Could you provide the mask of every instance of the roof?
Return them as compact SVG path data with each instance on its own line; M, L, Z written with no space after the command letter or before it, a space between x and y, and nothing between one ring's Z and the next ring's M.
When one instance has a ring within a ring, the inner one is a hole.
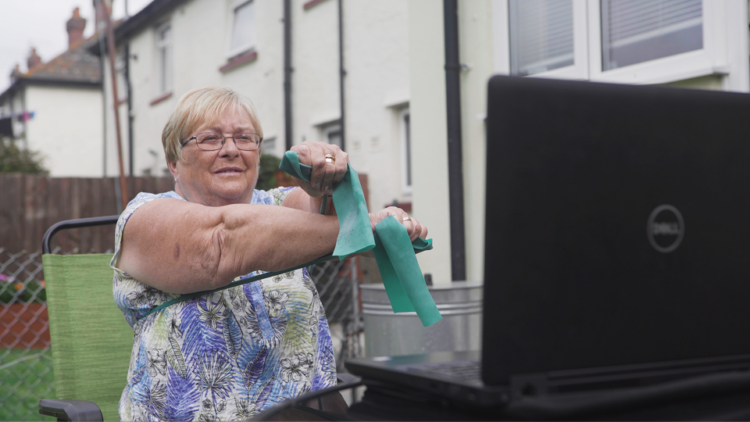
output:
M188 0L153 0L139 12L129 18L114 29L114 37L117 44L129 38L147 26L152 24L181 4ZM100 55L100 45L96 43L88 47L89 52L98 56ZM106 48L106 37L105 39L105 50Z
M61 86L73 86L95 88L100 87L102 82L100 59L90 52L91 44L98 44L98 33L73 45L69 49L48 62L39 65L24 73L17 76L9 88L0 95L0 103L4 102L7 97L12 94L23 86L32 85Z
M58 80L62 82L88 82L96 84L101 84L101 74L100 61L98 57L90 53L88 49L93 44L97 44L98 40L97 36L93 36L85 40L81 40L66 51L48 62L37 66L22 75L21 78L32 80Z

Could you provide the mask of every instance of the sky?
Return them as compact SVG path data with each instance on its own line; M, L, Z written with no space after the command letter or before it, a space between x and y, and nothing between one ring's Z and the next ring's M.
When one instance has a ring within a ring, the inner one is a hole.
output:
M80 8L80 15L87 20L84 36L90 36L94 29L94 15L93 0L0 0L0 94L10 86L10 74L15 65L19 63L21 71L27 71L26 61L32 47L36 48L38 54L45 63L67 50L68 40L66 24L76 6ZM152 1L150 0L113 0L113 13L115 20L124 17L126 2L128 14L132 16Z

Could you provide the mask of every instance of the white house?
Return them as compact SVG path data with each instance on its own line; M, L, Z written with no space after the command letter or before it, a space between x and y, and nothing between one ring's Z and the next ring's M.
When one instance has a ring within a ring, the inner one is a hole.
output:
M180 97L193 88L208 85L229 86L253 100L264 130L264 153L280 155L291 145L308 139L343 144L356 170L369 176L370 205L379 207L394 201L410 205L411 187L408 141L409 109L409 53L407 3L400 0L358 1L316 0L155 0L125 22L115 32L118 55L118 90L126 168L132 165L134 175L163 175L167 169L161 145L161 131ZM108 112L108 174L116 175L114 125ZM108 111L112 103L110 73L107 69L104 76Z
M91 44L96 42L96 38L82 39L86 22L76 9L67 23L69 49L47 63L43 63L33 48L28 61L28 72L22 73L17 66L11 76L13 84L0 95L0 119L5 118L14 138L21 140L30 149L41 152L44 158L44 164L52 177L101 177L103 173L103 118L101 90L101 75L99 59L88 51Z
M666 84L685 87L747 92L750 86L748 40L748 5L746 0L631 0L459 0L457 10L460 59L462 160L463 167L466 279L482 280L484 264L484 225L486 84L492 74L505 74L637 84ZM429 225L433 237L444 242L450 238L450 215L448 158L446 118L446 93L444 1L410 0L408 14L410 65L410 102L413 169L413 215ZM435 284L449 284L451 280L451 248L436 248L432 252L418 255L423 271L432 273Z

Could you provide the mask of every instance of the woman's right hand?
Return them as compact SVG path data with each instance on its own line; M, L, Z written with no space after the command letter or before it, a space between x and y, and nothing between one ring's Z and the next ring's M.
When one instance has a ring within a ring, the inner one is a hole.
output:
M306 141L298 145L293 146L290 150L297 153L301 164L307 165L312 167L311 179L309 182L299 179L297 180L300 187L312 197L316 198L322 196L325 192L327 186L332 193L332 188L343 179L348 169L347 165L349 161L347 154L336 145L319 142ZM326 155L333 157L330 161L326 159Z
M377 224L389 216L392 216L406 228L409 237L412 242L419 237L426 239L428 234L428 230L427 227L419 223L415 218L411 217L402 209L395 207L387 207L385 209L375 212L369 214L371 224L373 231L374 231Z

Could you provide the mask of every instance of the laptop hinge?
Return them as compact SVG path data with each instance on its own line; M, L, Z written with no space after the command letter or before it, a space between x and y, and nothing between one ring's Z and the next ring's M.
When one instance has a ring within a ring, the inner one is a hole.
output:
M510 379L510 390L511 400L514 401L524 397L546 395L549 391L549 380L547 374L541 373L537 374L528 374L512 376Z

